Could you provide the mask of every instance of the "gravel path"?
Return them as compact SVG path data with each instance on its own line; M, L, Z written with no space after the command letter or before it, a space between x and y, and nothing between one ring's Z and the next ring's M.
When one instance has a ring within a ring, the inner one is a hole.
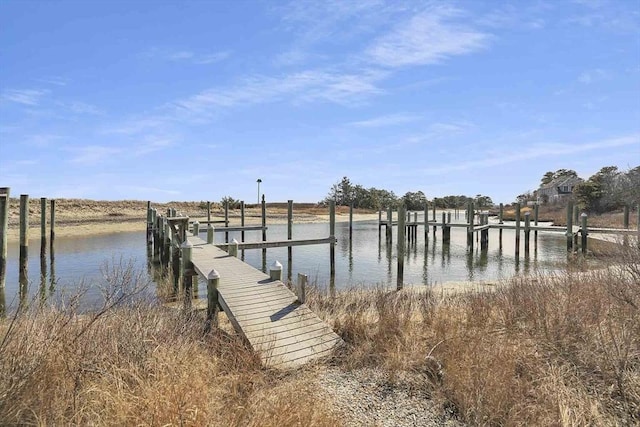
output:
M332 367L318 373L317 383L320 387L319 394L324 398L333 400L336 413L343 419L343 426L380 426L399 427L408 426L431 427L441 426L452 427L460 427L464 425L448 416L446 416L442 407L428 397L427 389L421 390L416 390L403 383L402 378L390 383L387 375L378 370L372 369L362 369L351 371L345 371Z

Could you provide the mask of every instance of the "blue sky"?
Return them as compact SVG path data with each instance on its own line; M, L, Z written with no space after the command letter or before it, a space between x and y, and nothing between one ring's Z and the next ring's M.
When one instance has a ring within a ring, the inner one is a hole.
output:
M182 200L219 200L226 195L252 202L257 199L257 178L269 201L317 201L325 197L332 184L347 175L353 183L391 190L398 194L421 190L429 196L488 194L496 202L512 202L519 193L536 188L544 172L574 168L584 179L608 164L626 169L640 165L640 2L635 0L406 2L402 1L222 1L216 2L104 1L0 1L0 186L10 186L14 195L103 199Z

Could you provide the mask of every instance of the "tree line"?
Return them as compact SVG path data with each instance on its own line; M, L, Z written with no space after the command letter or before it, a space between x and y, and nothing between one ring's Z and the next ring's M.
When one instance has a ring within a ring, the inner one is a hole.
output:
M428 201L426 195L421 191L411 191L406 193L402 196L398 196L392 191L382 189L378 189L374 187L366 188L359 184L353 184L346 175L339 181L333 184L327 196L319 203L326 204L330 201L335 201L338 206L348 206L353 204L354 208L371 209L375 210L380 209L384 209L390 206L395 206L401 203L409 210L422 210ZM470 200L474 202L478 208L488 208L493 206L493 200L488 196L484 196L479 194L474 197L462 195L457 196L453 195L433 198L429 203L433 203L438 208L460 208L465 207Z
M590 212L601 213L621 209L626 205L640 202L640 166L635 167L625 172L621 171L615 166L608 166L602 168L596 173L575 187L573 191L573 195L578 206Z

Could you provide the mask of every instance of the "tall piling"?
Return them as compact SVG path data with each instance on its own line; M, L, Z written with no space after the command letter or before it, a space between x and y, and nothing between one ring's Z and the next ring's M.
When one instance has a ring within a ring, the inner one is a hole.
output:
M56 200L55 199L50 199L50 225L49 223L50 230L50 237L49 241L50 253L50 261L53 263L55 257L54 254L55 229Z
M582 254L587 254L588 239L587 218L587 214L582 212L581 217L581 248Z
M329 201L329 233L331 238L330 247L330 290L335 290L335 201Z
M46 246L47 242L46 229L46 223L47 219L46 214L47 200L45 197L41 197L40 202L40 222L41 236L40 253L40 257L43 258L46 256Z
M567 249L568 252L572 252L573 250L573 202L569 201L567 205L567 212L566 217L567 227L566 231Z
M287 240L292 240L293 216L293 200L288 200L287 205L288 203L287 210ZM292 283L292 246L288 246L287 273L287 280L289 284Z
M516 259L519 255L520 251L520 237L521 223L520 225L521 219L521 206L519 202L515 204L515 253Z
M398 214L397 237L397 289L399 290L403 288L403 280L404 264L405 248L406 244L405 239L405 218L404 205L400 204L398 207Z
M29 196L23 193L20 197L20 212L19 239L19 271L20 293L26 297L27 275L28 254L29 210Z
M7 249L8 218L9 204L10 188L6 187L2 187L0 190L0 289L4 289L6 281ZM4 308L4 302L0 301L0 302Z

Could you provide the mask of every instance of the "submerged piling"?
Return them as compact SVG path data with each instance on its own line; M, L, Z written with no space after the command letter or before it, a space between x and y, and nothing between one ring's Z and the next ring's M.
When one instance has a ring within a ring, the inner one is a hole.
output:
M397 289L399 290L403 288L403 279L404 263L405 245L406 246L404 232L405 234L405 217L404 206L400 205L398 208L397 245Z
M10 190L7 186L0 188L0 289L4 289L6 280L7 250L8 215L9 207L9 196ZM0 302L4 308L4 302L0 301Z

